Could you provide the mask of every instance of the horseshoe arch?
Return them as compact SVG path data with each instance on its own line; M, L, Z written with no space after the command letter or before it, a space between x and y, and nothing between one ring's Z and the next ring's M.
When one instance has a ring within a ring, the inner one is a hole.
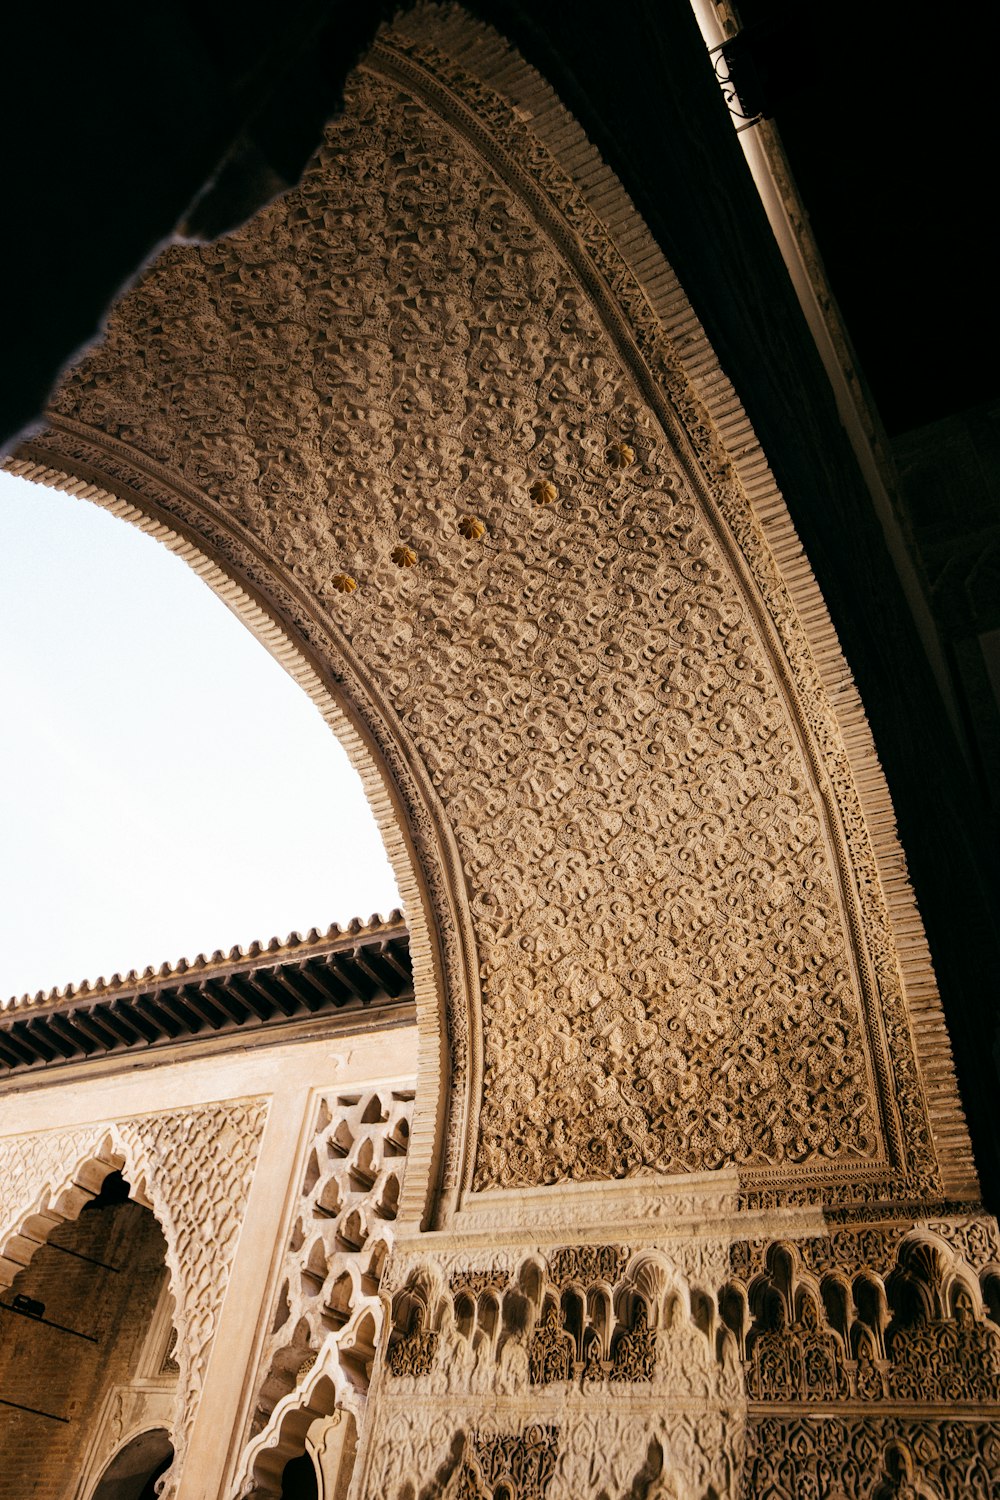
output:
M930 970L877 761L856 693L765 459L684 295L619 186L544 83L494 35L456 11L422 7L380 37L300 186L222 242L168 249L112 313L105 341L70 372L53 401L48 428L21 451L20 471L101 498L187 555L320 701L360 768L398 873L413 933L421 1043L418 1110L402 1217L440 1225L535 1188L652 1176L693 1192L705 1174L729 1174L747 1204L813 1195L842 1204L899 1195L975 1195L975 1181Z

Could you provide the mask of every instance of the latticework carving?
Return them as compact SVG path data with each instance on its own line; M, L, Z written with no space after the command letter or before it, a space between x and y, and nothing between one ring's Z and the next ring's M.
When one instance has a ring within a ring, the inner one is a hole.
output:
M323 1097L318 1106L317 1129L309 1147L292 1234L281 1271L280 1289L263 1355L251 1433L254 1437L265 1429L276 1407L289 1396L322 1356L323 1369L338 1363L348 1375L359 1419L383 1314L378 1291L393 1239L393 1227L405 1166L414 1096L412 1089L368 1089Z
M588 1245L564 1246L551 1252L547 1257L549 1274L553 1282L559 1285L573 1281L580 1282L602 1281L613 1284L621 1280L631 1255L630 1247L622 1245Z

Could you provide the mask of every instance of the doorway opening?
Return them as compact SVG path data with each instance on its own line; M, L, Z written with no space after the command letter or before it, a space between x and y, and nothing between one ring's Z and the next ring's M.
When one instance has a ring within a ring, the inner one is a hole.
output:
M172 1461L175 1452L165 1429L153 1429L137 1435L118 1451L105 1470L89 1500L156 1500L156 1485Z
M89 1475L101 1472L134 1425L148 1430L151 1417L162 1428L163 1441L147 1438L108 1480L119 1486L101 1492L102 1500L138 1500L157 1463L166 1468L169 1425L179 1371L174 1359L165 1237L153 1212L133 1199L121 1171L107 1174L99 1192L76 1217L57 1226L0 1298L0 1436L5 1494L56 1497L90 1495ZM39 1453L45 1454L40 1488ZM150 1459L144 1472L138 1462Z

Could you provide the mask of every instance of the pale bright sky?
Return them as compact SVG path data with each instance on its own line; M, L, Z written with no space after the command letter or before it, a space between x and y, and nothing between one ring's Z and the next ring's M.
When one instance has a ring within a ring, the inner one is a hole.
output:
M186 564L158 543L97 506L0 473L0 999L243 944L390 910L400 898L360 782L338 742L306 695Z

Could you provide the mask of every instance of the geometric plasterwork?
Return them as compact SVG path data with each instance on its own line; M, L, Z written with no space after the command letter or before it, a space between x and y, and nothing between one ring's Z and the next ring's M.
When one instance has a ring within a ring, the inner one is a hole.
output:
M134 1197L154 1212L166 1242L165 1254L176 1329L177 1382L170 1425L175 1457L171 1474L179 1474L197 1410L267 1114L266 1100L250 1098L100 1123L73 1130L0 1138L0 1267L7 1285L58 1224L77 1216L111 1170L123 1170ZM169 1479L163 1496L173 1493Z
M926 956L870 737L823 608L753 436L684 299L621 190L542 83L501 44L457 13L425 9L385 34L364 64L299 186L223 241L169 247L111 313L104 339L62 382L47 431L23 450L24 473L76 475L186 538L255 598L318 669L364 740L360 762L380 767L420 871L415 961L424 1050L412 1166L445 1214L480 1191L738 1168L746 1204L974 1196L974 1181ZM440 1180L433 1135L443 1045L451 1093Z

